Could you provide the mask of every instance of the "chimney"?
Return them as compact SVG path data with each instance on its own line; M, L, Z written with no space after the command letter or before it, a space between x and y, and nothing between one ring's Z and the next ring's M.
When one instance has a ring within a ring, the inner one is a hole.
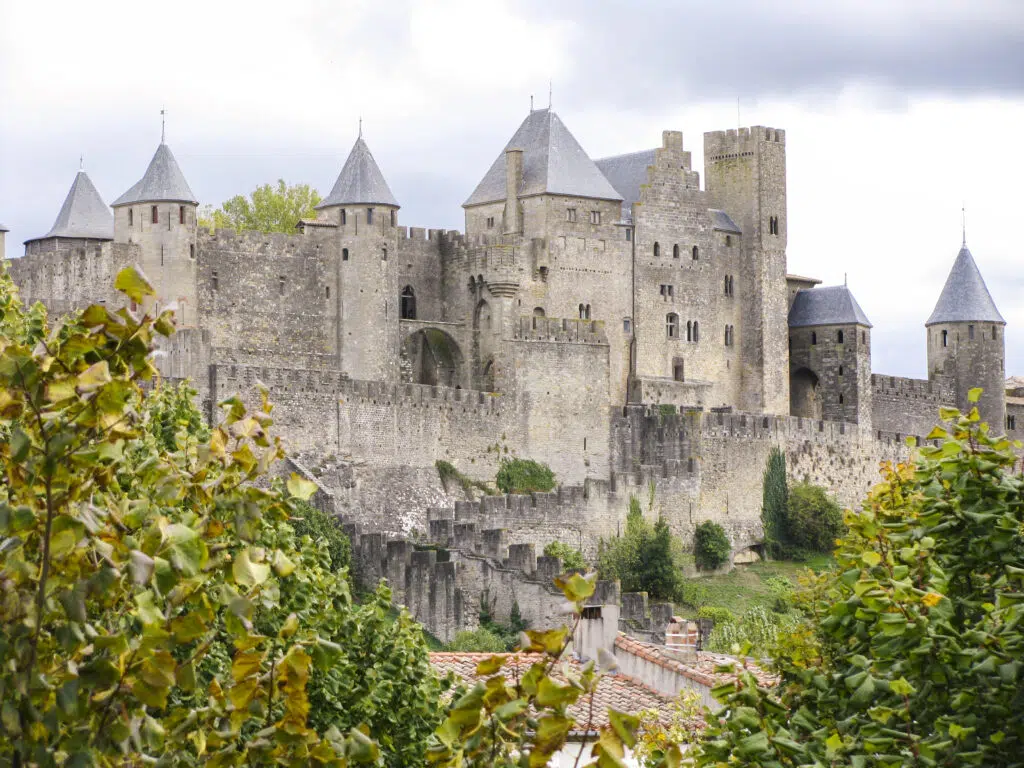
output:
M505 153L506 179L506 199L503 220L505 234L522 234L522 217L517 195L522 185L523 175L523 149L508 149Z
M619 629L619 605L612 603L606 603L602 605L588 605L584 607L583 613L577 626L573 642L574 651L581 661L598 658L598 651L602 648L614 656L615 650L615 642Z
M0 224L0 260L6 259L5 250L5 236L8 229L2 224Z

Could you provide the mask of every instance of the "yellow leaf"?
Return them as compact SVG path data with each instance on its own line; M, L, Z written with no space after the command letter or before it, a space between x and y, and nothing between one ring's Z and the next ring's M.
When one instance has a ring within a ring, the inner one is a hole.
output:
M292 473L287 483L287 488L292 497L298 498L302 500L308 500L317 490L317 484L303 478L296 473Z
M872 567L877 566L881 561L881 555L874 551L867 551L862 553L861 558L866 564Z
M942 599L942 595L933 592L929 592L922 597L922 602L926 605L930 607L934 607L940 603Z
M232 665L232 676L235 681L240 681L250 676L258 674L265 656L264 652L257 650L250 650L252 651L241 652L236 655Z
M978 403L982 394L983 390L982 388L973 388L969 390L967 398L970 403Z
M131 266L123 269L117 274L114 285L115 289L125 294L133 301L141 303L144 297L155 295L155 291L139 266Z
M78 388L83 392L91 392L112 381L107 361L105 360L94 364L78 375Z
M236 555L232 564L232 572L236 583L249 587L259 585L266 581L270 574L270 566L266 564L253 562L250 556L250 549L245 549Z

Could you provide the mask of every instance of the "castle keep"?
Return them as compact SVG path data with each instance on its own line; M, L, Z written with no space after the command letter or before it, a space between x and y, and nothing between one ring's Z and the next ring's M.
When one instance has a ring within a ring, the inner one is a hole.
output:
M121 267L139 263L156 288L161 305L177 304L178 329L158 362L167 378L193 380L211 417L218 401L237 391L250 396L258 380L271 388L277 430L330 496L330 506L375 535L442 533L446 547L459 545L459 532L501 530L509 547L562 540L593 552L598 538L620 530L629 496L653 494L656 507L684 537L703 519L724 524L738 552L760 540L761 473L771 446L784 448L792 476L824 484L852 505L876 479L878 461L906 456L905 437L928 435L942 405L965 407L968 389L982 386L981 414L996 429L1020 437L1024 398L1004 393L1004 323L965 242L927 322L928 378L917 380L872 373L870 321L847 287L787 274L786 134L763 126L704 134L704 184L679 131L664 131L660 146L596 160L588 156L556 113L546 108L530 112L464 202L465 233L400 225L400 205L362 135L357 139L330 193L292 235L203 230L197 223L198 201L167 144L161 143L139 182L107 206L85 172L79 171L51 231L30 241L10 269L26 300L42 300L57 314L98 301L116 302L112 281ZM434 466L442 458L473 479L491 480L501 459L514 454L549 463L562 486L557 494L467 500L461 489L444 487Z

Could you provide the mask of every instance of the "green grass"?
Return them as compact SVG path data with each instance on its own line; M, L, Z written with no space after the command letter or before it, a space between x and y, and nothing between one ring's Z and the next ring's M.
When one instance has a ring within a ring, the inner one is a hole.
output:
M706 605L726 608L739 617L755 606L772 607L773 596L767 581L773 577L784 577L797 584L799 577L809 569L819 572L832 567L833 561L830 555L818 555L805 562L763 561L748 565L738 566L728 574L703 577L689 581L702 587L706 595ZM695 615L698 606L684 604L679 607L683 615Z

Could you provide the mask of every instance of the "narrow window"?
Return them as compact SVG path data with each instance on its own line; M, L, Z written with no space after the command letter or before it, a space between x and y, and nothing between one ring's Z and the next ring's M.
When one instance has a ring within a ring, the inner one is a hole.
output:
M866 332L862 330L861 337L861 342L862 344L866 344Z
M623 321L623 330L625 334L632 334L632 324L630 318L625 318Z
M699 250L698 246L694 245L692 248L692 260L694 260L695 261L699 259Z
M672 339L678 338L679 334L679 318L677 314L673 313L669 313L666 317L666 328L667 338Z
M692 321L687 321L686 328L686 340L690 343L693 339L693 332Z
M578 308L579 318L581 319L585 319L585 308L583 304L579 304Z
M660 244L656 241L653 246L653 254L655 258L661 257L660 256Z
M190 254L190 259L195 259L195 246L194 244L190 244L189 248Z
M548 267L540 267L539 272L540 278L542 282L547 282L548 276Z
M402 291L400 295L400 319L416 320L416 301L414 292L411 286L406 286Z
M566 208L566 216L567 222L571 223L575 223L577 220L577 212L575 208Z
M164 266L165 252L164 247L165 246L161 245L160 258L160 262L161 266Z
M343 207L340 211L340 224L343 226L347 224L347 212Z
M811 343L812 345L816 345L817 341L816 340L816 332L812 331L811 336Z
M129 207L128 212L128 221L129 227L133 227L133 209Z
M601 215L600 211L595 210L590 212L590 220L591 224L597 225L601 223Z
M729 346L729 327L727 324L724 329L724 344L725 346Z
M374 210L371 206L366 209L367 215L367 225L373 224L373 218Z
M393 228L396 224L396 211L392 209L390 212L390 224Z
M349 259L349 249L347 248L343 248L342 253L342 260L344 261L348 261Z
M969 338L970 340L974 340L975 336L975 328L973 324L968 326L968 330Z
M486 223L487 228L493 228L495 220L493 216L487 218Z
M219 280L217 271L212 271L212 290L216 292L219 290Z
M625 238L627 242L631 242L632 240L632 229L628 227L625 230Z
M676 244L673 247L673 258L678 259L680 256L680 251L679 246L680 245Z
M948 346L948 331L944 329L941 333L941 340L943 348Z
M731 247L732 243L731 235L726 235L725 239L725 243L726 247Z
M591 305L587 304L585 308L585 319L591 319Z
M684 361L679 358L674 358L673 363L673 380L681 382L685 380L685 372Z
M838 400L839 404L844 404L844 395L841 393L840 392Z
M158 208L155 204L151 208L151 223L155 224L159 223Z
M991 329L991 335L993 340L997 340L997 330L995 325L993 325Z
M838 375L843 377L844 373L844 368L841 364L838 369Z
M185 224L185 206L180 204L179 209L179 224Z
M284 295L285 289L285 276L279 276L279 295Z
M326 299L330 299L330 286L325 286L325 297Z
M693 342L699 342L699 322L694 320L693 325Z
M837 343L841 344L844 343L844 334L843 330L838 330L837 333Z
M388 257L388 251L387 246L383 246L382 249L382 260L386 261Z

